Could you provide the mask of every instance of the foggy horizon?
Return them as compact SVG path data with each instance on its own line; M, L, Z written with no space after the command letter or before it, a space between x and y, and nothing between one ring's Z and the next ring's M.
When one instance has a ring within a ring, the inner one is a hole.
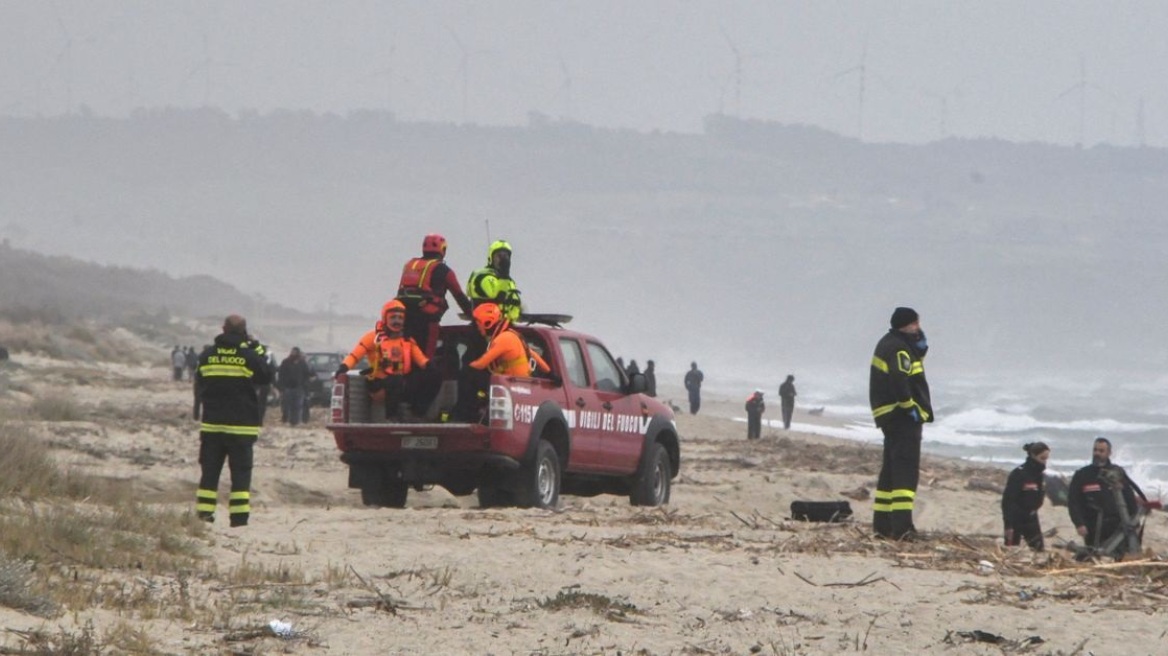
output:
M1156 2L994 2L973 4L740 2L493 2L338 2L289 6L275 1L160 4L126 0L41 2L0 2L0 116L57 116L89 111L102 116L127 116L136 108L219 108L234 116L285 109L344 114L361 110L389 111L401 120L524 126L530 113L607 128L698 134L707 115L815 126L869 142L923 143L950 137L1064 144L1168 145L1168 93L1158 81L1168 77L1168 47L1158 35L1168 32L1168 5Z

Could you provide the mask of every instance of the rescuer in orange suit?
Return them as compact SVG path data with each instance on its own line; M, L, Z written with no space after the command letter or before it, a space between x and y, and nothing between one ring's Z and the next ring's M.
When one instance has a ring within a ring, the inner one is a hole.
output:
M448 291L464 313L469 315L472 310L472 304L460 285L456 274L444 261L447 248L447 240L441 234L430 234L425 236L422 247L422 256L411 259L403 267L397 296L407 308L405 334L417 342L428 357L433 357L439 333L439 324L449 306L446 297Z
M416 368L423 369L429 365L429 359L414 340L404 335L406 312L404 304L395 298L385 304L382 309L382 318L375 327L364 335L335 372L338 377L343 375L364 358L368 359L370 368L362 371L368 379L368 390L372 400L384 399L387 419L395 414L400 420L408 417L408 388L409 376Z
M470 367L480 370L486 369L495 374L529 377L532 375L532 360L541 372L550 374L550 367L537 353L528 348L524 340L516 331L512 330L510 321L506 319L498 305L494 303L485 303L475 308L473 315L475 323L479 331L487 341L487 350L481 357L469 363Z

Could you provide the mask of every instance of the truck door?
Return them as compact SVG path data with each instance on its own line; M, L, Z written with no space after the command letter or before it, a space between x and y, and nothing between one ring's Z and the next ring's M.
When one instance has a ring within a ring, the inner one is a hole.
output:
M559 343L564 365L563 377L568 392L566 412L570 431L572 444L569 462L569 468L575 471L596 471L600 465L600 429L602 416L601 402L591 384L581 345L577 339L569 337L559 337Z
M599 464L605 471L631 473L638 465L643 441L641 408L636 395L629 396L624 393L625 375L602 344L589 341L586 346L593 374L593 387L603 412L600 434Z

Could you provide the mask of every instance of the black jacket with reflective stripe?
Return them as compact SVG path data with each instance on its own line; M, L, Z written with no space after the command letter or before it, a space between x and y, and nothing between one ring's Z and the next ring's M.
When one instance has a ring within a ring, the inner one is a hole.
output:
M256 386L271 383L271 371L264 346L236 334L224 333L216 337L213 345L206 348L199 357L195 381L203 407L201 417L204 426L245 427L260 427L259 401Z
M1146 496L1122 468L1109 463L1103 466L1091 464L1077 470L1072 477L1068 493L1068 509L1072 522L1076 527L1083 526L1094 531L1098 517L1102 513L1105 522L1114 523L1120 519L1119 510L1111 487L1103 473L1105 469L1115 469L1114 475L1122 483L1121 493L1130 516L1134 515L1138 509L1136 496L1146 500Z
M1009 474L1001 502L1004 523L1011 528L1018 527L1036 514L1044 501L1045 482L1044 465L1028 456L1026 462L1016 468Z
M893 328L881 338L876 347L870 368L870 383L869 390L870 402L876 424L881 427L887 426L898 417L910 417L913 409L917 410L921 422L932 422L934 418L929 389L924 370L923 361L924 354L908 341L911 337Z

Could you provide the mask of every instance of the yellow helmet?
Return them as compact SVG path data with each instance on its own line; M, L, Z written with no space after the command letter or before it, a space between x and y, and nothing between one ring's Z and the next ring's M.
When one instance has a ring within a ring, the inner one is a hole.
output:
M501 251L512 252L512 248L508 241L502 240L496 240L489 246L487 261L488 265L492 264L493 258L496 252Z

